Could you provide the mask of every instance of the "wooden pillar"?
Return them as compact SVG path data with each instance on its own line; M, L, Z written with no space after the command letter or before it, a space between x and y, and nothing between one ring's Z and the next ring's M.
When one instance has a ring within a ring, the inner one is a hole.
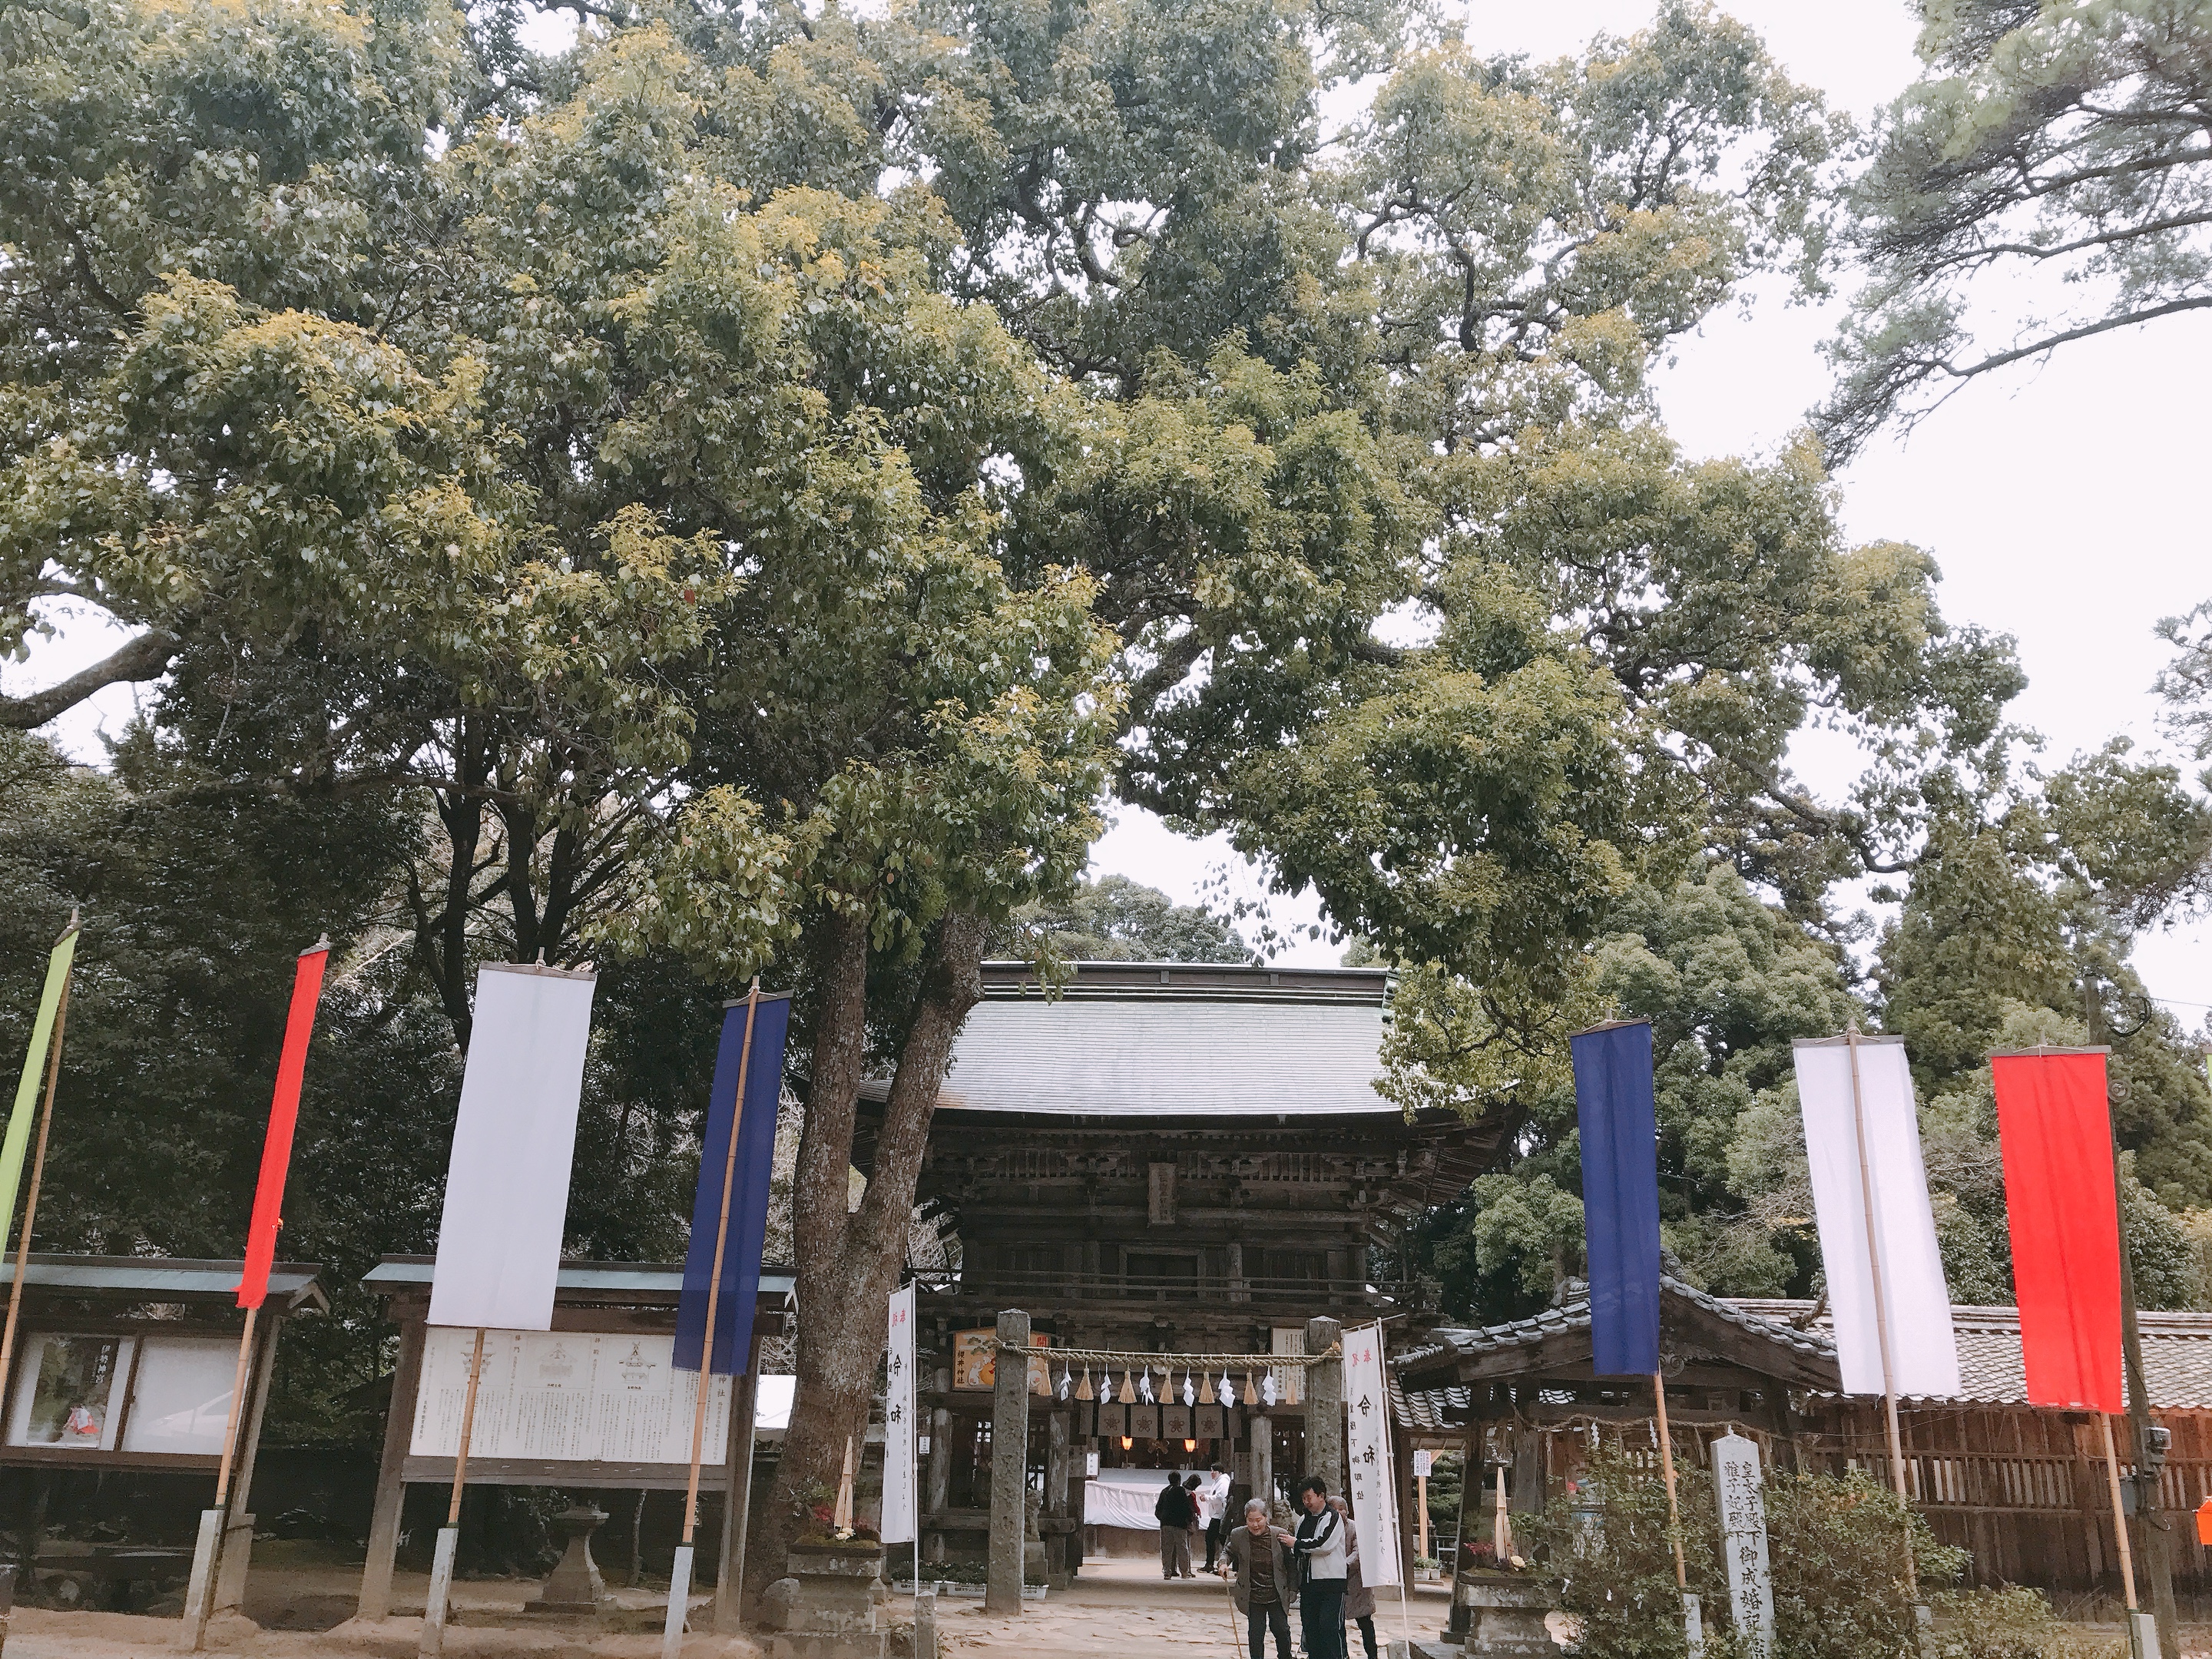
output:
M1454 1588L1450 1611L1443 1636L1446 1642L1463 1644L1472 1625L1472 1605L1462 1594L1460 1570L1466 1560L1465 1547L1487 1534L1481 1529L1486 1473L1483 1456L1485 1437L1480 1425L1470 1425L1463 1440L1462 1477L1454 1559L1448 1564L1452 1570Z
M1509 1510L1514 1513L1540 1511L1546 1505L1547 1475L1545 1437L1540 1430L1530 1427L1517 1427L1512 1431L1510 1443L1512 1461Z
M1330 1494L1340 1494L1346 1490L1345 1437L1343 1411L1343 1369L1340 1362L1330 1361L1305 1367L1306 1384L1304 1393L1306 1418L1306 1475L1319 1474L1327 1483ZM1334 1318L1310 1319L1306 1328L1306 1354L1317 1357L1340 1343L1341 1328Z
M1401 1583L1409 1589L1414 1582L1414 1571L1416 1527L1414 1522L1415 1485L1413 1477L1413 1449L1410 1433L1401 1435L1393 1446L1394 1474L1396 1480Z
M357 1617L368 1620L381 1620L390 1615L392 1583L404 1491L401 1475L411 1437L424 1355L427 1304L410 1310L404 1316L377 1484Z
M278 1340L284 1319L280 1314L265 1322L258 1344L258 1352L251 1373L249 1396L243 1415L244 1425L219 1562L213 1607L219 1611L241 1607L249 1570L255 1517L252 1510L252 1490L258 1442L261 1436Z
M756 1436L759 1358L763 1335L762 1321L755 1317L744 1374L733 1379L726 1453L725 1498L715 1589L712 1607L711 1626L717 1634L733 1634L740 1629L744 1589L744 1559L749 1528L751 1478Z
M1029 1380L1026 1358L1031 1330L1028 1314L1012 1309L999 1314L996 1332L1000 1351L995 1354L989 1520L985 1611L1002 1615L1021 1613L1026 1535L1026 1515Z

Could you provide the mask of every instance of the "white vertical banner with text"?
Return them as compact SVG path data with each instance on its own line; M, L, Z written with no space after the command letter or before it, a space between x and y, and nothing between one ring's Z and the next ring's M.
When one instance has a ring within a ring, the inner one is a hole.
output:
M1750 1659L1768 1659L1771 1650L1774 1620L1760 1460L1757 1443L1731 1431L1711 1443L1711 1449L1734 1626L1746 1643Z
M1379 1323L1346 1330L1343 1338L1344 1398L1347 1419L1346 1457L1351 1503L1363 1582L1370 1588L1399 1585L1401 1579L1395 1481L1389 1437L1389 1401L1385 1376L1383 1328Z
M913 1541L917 1535L914 1433L915 1401L915 1286L911 1283L890 1296L884 1404L884 1455L879 1535L885 1544Z

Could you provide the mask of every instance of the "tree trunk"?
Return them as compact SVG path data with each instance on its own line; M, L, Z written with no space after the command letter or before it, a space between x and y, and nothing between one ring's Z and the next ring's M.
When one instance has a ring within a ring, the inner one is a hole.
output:
M866 931L861 923L833 921L821 938L822 997L815 1033L811 1079L793 1188L799 1308L796 1392L783 1451L761 1521L749 1543L745 1583L755 1594L783 1576L784 1553L800 1529L809 1490L835 1486L848 1438L857 1446L864 1436L875 1370L885 1342L885 1304L902 1267L915 1192L934 1105L960 1025L981 994L980 969L988 932L979 919L960 913L940 922L893 1076L869 1185L857 1211L848 1208L856 1100L865 1066Z

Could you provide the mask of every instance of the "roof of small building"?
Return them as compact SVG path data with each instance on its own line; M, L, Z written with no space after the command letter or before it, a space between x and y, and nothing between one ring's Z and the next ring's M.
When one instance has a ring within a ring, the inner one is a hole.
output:
M2212 1410L2212 1314L2174 1311L2145 1311L2137 1316L2145 1380L2153 1407L2169 1410ZM2019 1315L2014 1307L1959 1304L1952 1309L1964 1401L1980 1404L2026 1405L2027 1401ZM1815 1305L1808 1301L1781 1298L1730 1298L1732 1304L1747 1314L1768 1319L1802 1319ZM1832 1318L1824 1310L1808 1328L1826 1334L1832 1330Z
M1562 1302L1525 1319L1474 1328L1438 1328L1424 1345L1395 1357L1391 1365L1401 1376L1434 1370L1440 1363L1534 1346L1550 1337L1589 1329L1593 1321L1586 1285ZM1824 1327L1802 1328L1759 1308L1718 1298L1673 1277L1662 1277L1662 1292L1714 1318L1802 1358L1833 1364L1837 1357L1832 1335Z
M617 1302L630 1297L644 1303L675 1303L681 1296L684 1264L578 1261L563 1261L557 1269L556 1298L580 1302ZM431 1286L435 1258L428 1255L386 1255L362 1278L362 1284L374 1292L387 1296ZM795 1290L795 1269L770 1265L761 1269L758 1297L780 1299Z
M68 1253L33 1253L27 1257L24 1287L64 1297L138 1303L234 1302L245 1264L238 1260L99 1255ZM268 1297L283 1310L295 1311L304 1305L327 1308L319 1285L319 1266L280 1262L271 1267ZM0 1286L12 1285L15 1264L12 1259L0 1264Z
M1295 969L1229 964L1077 963L1069 984L1050 995L1026 963L985 964L985 996L963 1025L938 1103L940 1110L1071 1116L1202 1116L1217 1118L1398 1113L1373 1087L1388 1018L1389 975L1383 969ZM877 1079L863 1088L867 1098L884 1099L889 1080Z

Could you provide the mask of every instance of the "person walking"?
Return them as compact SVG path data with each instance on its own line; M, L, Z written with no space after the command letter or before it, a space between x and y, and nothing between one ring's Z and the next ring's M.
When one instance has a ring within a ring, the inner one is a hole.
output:
M1230 1484L1230 1480L1218 1463L1213 1464L1200 1490L1200 1522L1204 1531L1206 1547L1205 1571L1213 1571L1225 1537Z
M1188 1537L1185 1559L1186 1569L1184 1577L1194 1576L1188 1564L1195 1559L1202 1528L1203 1504L1201 1476L1194 1472L1186 1478L1184 1485L1191 1503L1192 1519L1188 1529Z
M1375 1625L1376 1601L1372 1589L1364 1584L1356 1531L1352 1524L1348 1504L1341 1496L1329 1498L1330 1507L1338 1514L1343 1529L1346 1547L1346 1585L1342 1615L1346 1622L1355 1624L1360 1632L1367 1659L1377 1659L1378 1650Z
M1299 1599L1305 1659L1346 1659L1343 1641L1343 1607L1346 1577L1345 1528L1341 1517L1328 1505L1326 1482L1318 1475L1308 1475L1297 1490L1304 1512L1295 1535L1279 1534L1290 1544L1304 1572Z
M1169 1471L1165 1485L1156 1501L1155 1516L1159 1525L1161 1562L1164 1580L1192 1577L1189 1531L1196 1510L1190 1494L1176 1472Z
M1287 1609L1295 1587L1295 1560L1286 1541L1289 1536L1270 1526L1267 1504L1255 1497L1244 1506L1244 1523L1228 1535L1221 1550L1218 1571L1225 1575L1233 1573L1230 1591L1237 1609L1245 1616L1249 1659L1266 1659L1267 1632L1273 1631L1278 1659L1293 1659Z

